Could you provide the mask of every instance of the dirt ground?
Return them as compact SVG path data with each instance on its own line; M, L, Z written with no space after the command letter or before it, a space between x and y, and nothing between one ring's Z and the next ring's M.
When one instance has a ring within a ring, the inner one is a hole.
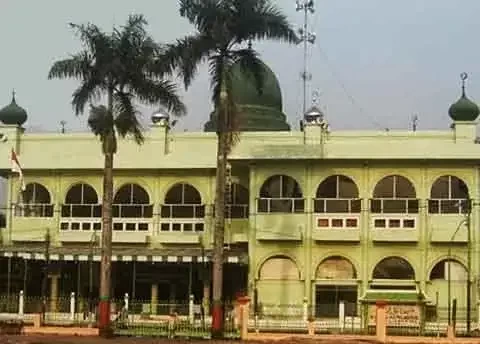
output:
M242 343L239 341L215 341L211 340L207 341L180 340L176 340L144 338L128 338L124 337L111 339L102 339L94 337L74 337L44 336L0 336L0 343L3 344L85 344L170 344L181 344L185 343L192 344L199 344ZM367 344L376 342L371 340L333 339L292 338L291 338L284 338L277 340L250 340L243 343L255 344L277 343L280 344L340 344Z
M113 339L104 339L96 337L71 337L43 335L16 336L0 335L0 344L168 344L221 344L219 343L240 344L244 343L253 344L271 344L269 343L281 344L378 344L374 337L351 338L340 336L319 337L295 336L283 335L279 336L261 335L244 342L239 341L191 340L174 340L154 338L139 338L117 337ZM441 344L452 343L445 338L397 337L389 337L386 343L401 344ZM457 344L476 344L480 343L480 339L463 339L457 338L454 343Z

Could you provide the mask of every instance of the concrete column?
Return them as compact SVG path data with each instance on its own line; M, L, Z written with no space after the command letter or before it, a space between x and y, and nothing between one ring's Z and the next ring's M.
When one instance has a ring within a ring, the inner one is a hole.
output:
M339 325L341 330L344 331L345 329L345 303L344 301L340 301L339 304Z
M19 298L18 313L21 316L25 315L24 314L24 292L22 289L19 294Z
M309 317L308 310L308 298L306 297L304 297L303 304L303 321L306 322L307 322Z
M76 302L75 301L75 294L73 291L70 296L70 320L74 321L75 317L75 311L76 313L75 306Z
M192 325L194 321L194 295L192 294L190 295L189 296L189 320Z
M242 297L237 300L239 305L240 312L240 335L242 340L247 340L248 336L248 328L249 316L250 298L248 297Z
M386 304L382 302L377 302L376 307L376 334L377 340L381 343L385 343L387 334L386 331L387 325L386 308Z
M60 276L58 275L50 275L50 312L57 312L58 290L58 280Z
M153 315L157 314L158 302L158 284L154 283L151 286L151 314Z

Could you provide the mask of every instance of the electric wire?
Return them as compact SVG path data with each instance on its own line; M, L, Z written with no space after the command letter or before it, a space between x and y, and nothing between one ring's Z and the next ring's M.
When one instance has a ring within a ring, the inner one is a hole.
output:
M344 82L334 67L325 51L318 44L317 46L318 50L325 61L330 72L332 76L337 82L346 96L354 107L356 107L359 112L366 118L370 120L374 126L375 126L379 129L383 129L384 126L372 116L365 111L364 109L348 90Z

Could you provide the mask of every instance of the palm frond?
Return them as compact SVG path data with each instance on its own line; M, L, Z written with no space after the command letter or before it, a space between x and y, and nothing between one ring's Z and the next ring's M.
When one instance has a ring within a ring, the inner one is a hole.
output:
M102 144L102 149L103 153L110 152L116 153L117 149L117 145L116 136L114 130L113 116L109 111L107 107L103 105L95 106L90 104L90 112L88 120L88 125L94 135L99 137ZM109 137L111 137L113 147L106 147L109 143L107 139Z
M93 59L91 55L86 51L82 51L78 53L71 56L70 58L58 61L55 62L50 69L48 75L48 79L52 79L56 78L60 79L69 78L81 79L86 77L89 73L91 67L93 63Z
M180 116L184 115L186 112L186 108L179 96L177 86L174 82L167 80L153 80L146 78L137 78L131 82L130 86L132 91L138 99L141 102L152 105L160 104L166 107L173 115Z
M217 25L218 22L225 22L226 17L225 4L225 0L180 0L180 15L186 18L197 28L200 33L211 34L213 30Z
M100 98L100 92L101 84L96 80L92 78L86 78L81 84L72 94L72 99L71 103L74 109L76 115L79 115L83 113L86 105L94 102Z
M132 98L129 94L122 92L117 92L114 96L114 116L115 114L114 123L115 127L118 133L121 137L125 137L128 135L132 135L138 144L142 144L144 141L144 137L142 131L143 129L138 119L139 112L135 108L132 102Z
M188 88L196 75L199 65L204 62L215 49L215 42L210 36L202 34L187 36L185 38L177 40L176 43L167 45L156 61L156 69L159 74L171 74L174 69L178 70L179 77L182 77L185 88L188 89Z
M88 119L88 125L93 133L103 139L107 133L112 130L112 123L110 119L109 112L106 106L102 105L94 106L96 105L90 105L90 111Z
M86 49L93 56L95 60L95 64L99 65L103 65L109 60L113 60L113 52L112 41L111 36L105 33L97 26L91 23L83 24L76 24L70 23L70 27L74 30L76 35L79 36L81 42Z
M280 9L269 0L233 0L238 8L238 18L235 32L241 33L240 39L244 40L249 39L258 40L262 40L266 39L271 40L285 41L289 43L298 43L299 39L287 18Z

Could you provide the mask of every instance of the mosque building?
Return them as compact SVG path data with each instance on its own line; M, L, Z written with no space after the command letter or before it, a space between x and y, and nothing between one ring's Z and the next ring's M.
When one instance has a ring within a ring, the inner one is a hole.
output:
M229 156L230 169L225 244L225 293L228 300L240 293L249 293L261 305L300 305L306 300L317 317L337 317L339 301L348 302L347 314L357 314L359 305L380 299L405 304L414 303L444 307L455 297L458 307L466 308L469 284L472 308L477 308L480 265L480 147L476 136L479 107L468 98L463 87L460 99L447 110L453 123L449 129L433 131L337 131L329 127L326 116L316 105L306 112L301 130L292 130L283 111L281 90L276 75L265 65L265 89L258 95L252 78L236 69L234 96L241 113L240 140ZM163 301L185 302L191 294L197 303L210 297L215 177L216 119L214 111L202 132L174 132L167 113L156 113L140 147L133 139L120 140L114 165L113 294L117 299L128 293L131 298L153 304ZM14 99L0 111L0 171L7 187L5 222L0 230L0 294L16 294L22 289L27 296L40 296L45 272L48 277L46 291L52 298L74 294L81 297L98 296L100 256L103 158L98 140L92 133L35 133L23 129L28 114ZM10 157L12 148L22 169L24 188L19 173L12 171Z

